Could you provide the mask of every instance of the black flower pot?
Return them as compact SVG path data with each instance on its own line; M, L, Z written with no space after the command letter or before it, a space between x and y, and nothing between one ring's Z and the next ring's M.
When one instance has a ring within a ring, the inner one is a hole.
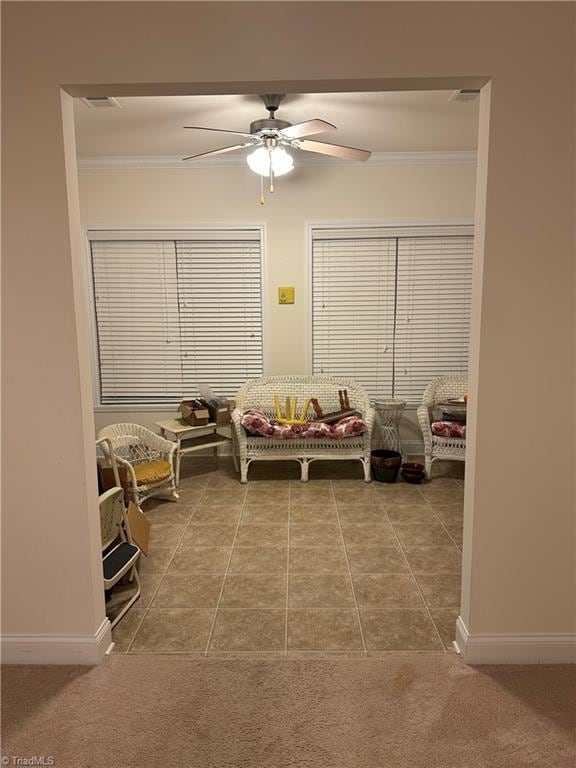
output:
M402 457L400 453L393 451L380 449L371 451L371 466L373 479L378 482L395 483L402 463Z

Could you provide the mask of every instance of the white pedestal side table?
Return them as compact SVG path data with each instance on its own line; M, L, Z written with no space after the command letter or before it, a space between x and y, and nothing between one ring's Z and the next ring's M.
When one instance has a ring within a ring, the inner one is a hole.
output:
M232 451L235 467L238 472L237 459L233 438L217 433L218 425L212 422L201 426L191 426L178 419L167 419L155 422L159 429L162 437L169 435L174 436L177 446L176 452L175 481L177 486L179 485L181 456L206 448L212 448L216 450L219 445L232 442Z
M372 404L378 415L380 425L383 448L399 452L404 457L399 431L399 426L402 413L406 406L406 401L395 399L383 399L379 400L374 400Z

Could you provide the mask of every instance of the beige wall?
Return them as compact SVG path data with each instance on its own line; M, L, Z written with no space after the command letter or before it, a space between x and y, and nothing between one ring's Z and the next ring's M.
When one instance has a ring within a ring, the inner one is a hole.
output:
M562 405L563 419L574 425L574 110L574 7L567 3L141 3L8 3L3 3L3 185L3 320L4 464L2 561L4 634L91 636L103 617L98 549L96 491L93 471L91 397L84 351L87 342L74 297L75 270L84 253L76 234L79 212L73 184L66 176L64 160L74 163L68 106L63 116L59 96L60 85L77 94L136 94L336 90L473 86L491 80L492 87L483 91L477 195L477 246L469 449L464 556L463 620L474 637L555 635L574 631L574 484L574 432L539 430L531 417L547 398ZM506 423L506 435L495 435L494 424Z
M210 223L263 224L266 232L264 285L265 337L265 374L305 373L309 365L309 271L306 223L334 221L338 222L413 223L472 221L474 215L475 165L377 165L342 167L300 167L291 175L278 180L276 194L267 196L265 205L260 207L258 178L246 168L176 169L113 169L84 170L80 172L80 205L82 222L87 227L97 225L122 226L191 226ZM135 421L151 428L160 415L144 411L119 412L109 409L95 413L96 429L120 421ZM413 414L407 412L402 435L414 451L421 441ZM277 304L277 286L292 285L296 287L296 302L292 307Z

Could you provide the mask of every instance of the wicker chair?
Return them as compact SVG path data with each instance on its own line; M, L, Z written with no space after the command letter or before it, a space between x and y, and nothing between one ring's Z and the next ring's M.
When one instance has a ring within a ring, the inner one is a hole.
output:
M456 373L436 377L432 380L425 390L422 403L419 407L417 412L419 424L423 435L425 452L425 469L427 478L431 478L432 463L436 460L452 460L465 461L466 438L444 437L433 434L431 430L431 422L432 412L440 403L444 402L449 398L458 398L466 394L468 385L466 374Z
M301 464L301 481L307 481L310 462L316 460L338 459L342 460L359 459L363 464L365 482L371 482L370 458L372 429L374 420L374 410L364 389L353 381L326 377L293 375L288 376L264 377L249 381L242 386L236 397L236 408L232 415L234 435L240 461L241 482L246 483L249 464L257 460L279 460L294 459ZM347 389L351 407L361 412L369 428L364 434L338 439L280 439L248 435L241 423L243 412L252 408L262 411L272 418L275 414L274 396L278 395L282 403L286 397L296 397L301 405L310 397L317 397L325 413L336 411L341 407L338 398L338 389Z
M176 443L165 439L140 425L129 423L120 423L105 427L98 433L98 438L108 438L111 442L116 459L126 470L130 495L135 503L139 505L146 499L153 496L164 496L168 495L177 500L179 496L176 491L174 468L174 453L176 449ZM104 452L108 452L104 443L102 447Z

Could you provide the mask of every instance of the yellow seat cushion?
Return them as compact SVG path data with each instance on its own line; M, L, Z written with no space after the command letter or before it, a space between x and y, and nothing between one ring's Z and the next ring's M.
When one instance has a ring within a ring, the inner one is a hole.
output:
M138 485L145 485L163 480L168 478L172 471L171 465L168 461L162 460L154 460L154 461L142 463L134 465L134 471Z

